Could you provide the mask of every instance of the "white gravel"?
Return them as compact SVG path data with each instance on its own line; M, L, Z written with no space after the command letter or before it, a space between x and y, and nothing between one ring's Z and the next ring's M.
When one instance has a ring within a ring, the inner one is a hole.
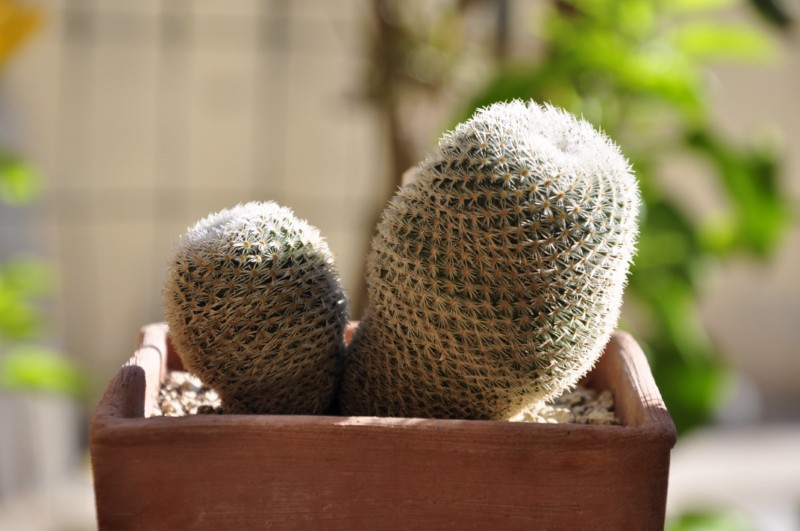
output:
M609 391L598 392L592 389L579 386L576 389L566 392L551 402L534 404L509 420L516 422L567 423L609 425L621 424L614 413L614 399ZM197 377L187 372L179 371L171 371L161 387L158 406L154 410L151 416L169 416L176 417L197 414L222 414L220 399L216 392L202 383Z

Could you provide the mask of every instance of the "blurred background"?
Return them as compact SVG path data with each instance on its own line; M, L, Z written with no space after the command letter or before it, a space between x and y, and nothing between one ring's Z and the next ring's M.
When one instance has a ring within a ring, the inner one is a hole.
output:
M364 308L363 265L375 222L405 170L420 161L442 133L486 103L519 97L548 101L583 116L620 143L639 176L645 201L639 252L626 297L622 323L643 345L680 435L674 451L668 507L670 529L800 530L800 229L797 216L800 193L800 41L795 0L462 0L458 1L312 0L0 0L0 529L82 530L95 528L87 446L87 421L107 382L130 355L139 326L162 319L160 290L172 246L187 227L207 214L248 200L275 200L321 229L333 250L356 319Z

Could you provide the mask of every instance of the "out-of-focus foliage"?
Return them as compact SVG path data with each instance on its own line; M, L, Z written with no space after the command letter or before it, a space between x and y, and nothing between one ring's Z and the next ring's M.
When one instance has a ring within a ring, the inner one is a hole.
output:
M694 512L683 514L678 517L667 522L665 528L666 531L755 531L756 527L750 519L735 512Z
M38 188L38 180L35 174L27 164L22 160L0 150L0 202L12 205L24 204L30 202L36 195Z
M38 259L30 258L10 258L0 264L0 340L9 342L28 341L35 339L42 334L41 325L42 320L38 302L44 296L51 292L53 284L53 272Z
M87 384L83 374L60 353L49 349L29 344L15 346L6 351L0 358L0 389L21 390L29 390L55 392L78 398L84 398Z
M787 7L786 3L792 0L749 0L749 2L754 8L767 22L780 29L785 30L792 28L795 22L795 16ZM796 13L796 2L795 4L795 15Z
M780 188L780 159L776 148L760 137L734 142L714 126L710 117L709 65L715 62L742 64L768 63L778 57L777 45L761 24L728 15L737 0L552 0L538 5L524 40L529 49L508 51L510 21L524 13L511 11L527 4L496 0L454 2L458 9L444 5L449 28L459 30L457 41L476 46L463 36L469 29L469 8L494 8L497 17L481 19L484 25L494 23L498 35L494 42L483 42L492 69L449 125L465 120L477 107L517 98L553 103L587 119L619 143L639 178L644 199L641 236L627 294L629 320L625 323L644 345L658 384L680 432L710 420L726 383L726 369L699 316L698 303L715 263L741 254L765 258L777 247L787 226L789 208ZM664 179L676 159L696 166L706 183L697 190L719 189L728 207L724 213L713 218L691 215L684 199L696 190L686 190L679 197L668 192ZM776 28L788 27L791 19L776 1L751 0ZM416 46L447 40L427 33L424 41L408 40L389 59L396 65L406 65ZM438 90L440 94L464 92L452 75L436 81L452 85ZM449 48L446 73L459 71L453 63L465 55ZM376 6L407 6L405 2L376 0ZM411 35L396 28L391 31Z
M85 395L87 383L82 373L61 354L37 344L43 332L40 304L44 298L53 292L55 273L39 259L15 257L0 263L0 389L54 391L79 398Z
M55 273L39 259L9 255L10 249L0 249L0 389L33 390L53 391L77 397L85 396L86 383L82 373L62 355L38 345L43 332L43 319L40 306L46 296L52 293ZM25 161L0 149L0 208L11 208L25 205L36 199L38 180L35 173ZM0 69L12 54L39 25L40 15L38 11L12 0L0 0Z

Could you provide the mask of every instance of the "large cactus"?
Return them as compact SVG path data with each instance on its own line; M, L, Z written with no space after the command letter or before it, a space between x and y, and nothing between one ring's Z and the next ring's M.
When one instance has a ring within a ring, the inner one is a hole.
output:
M550 398L576 383L595 364L616 323L637 232L638 188L628 163L611 141L582 121L557 108L516 101L484 108L443 138L436 149L417 170L411 183L400 189L383 213L368 259L368 309L350 347L340 401L345 414L480 419L506 419L529 403Z
M347 321L347 306L329 248L316 229L293 215L292 211L272 202L243 204L208 216L189 229L179 242L169 268L164 291L164 308L172 340L186 368L219 393L226 413L285 413L302 414L323 413L332 406L341 372L344 351L343 331Z

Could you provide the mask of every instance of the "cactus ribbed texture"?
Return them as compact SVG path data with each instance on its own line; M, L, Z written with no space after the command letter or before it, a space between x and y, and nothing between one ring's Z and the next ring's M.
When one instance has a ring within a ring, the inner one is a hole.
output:
M412 182L401 188L384 211L368 259L368 308L349 349L340 401L343 413L357 415L482 419L508 419L528 404L552 397L575 384L596 362L615 327L637 232L638 188L627 161L612 142L585 122L555 107L517 101L487 107L443 137L435 151L420 165Z
M347 304L328 246L314 227L295 217L292 211L273 202L252 202L213 214L201 220L180 239L169 268L164 291L164 309L173 343L186 368L219 393L226 413L321 414L332 406L341 374L344 350L343 331L347 321Z

